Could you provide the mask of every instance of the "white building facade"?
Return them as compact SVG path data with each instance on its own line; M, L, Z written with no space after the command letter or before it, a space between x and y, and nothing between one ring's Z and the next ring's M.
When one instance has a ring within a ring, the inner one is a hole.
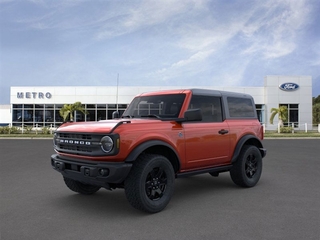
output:
M312 129L312 80L311 76L265 76L263 87L238 87L188 86L119 86L118 88L115 86L66 86L50 87L46 86L24 87L11 87L10 92L10 105L4 105L0 106L0 124L7 124L15 126L31 126L35 127L50 126L56 126L62 123L62 119L59 113L64 104L72 104L76 102L81 102L84 106L88 114L77 114L77 121L95 121L112 118L112 112L118 110L122 113L135 95L145 92L169 89L203 88L230 91L250 94L254 98L260 122L265 125L266 130L277 130L278 117L276 116L272 125L269 121L271 108L278 108L283 105L288 107L288 120L285 124L289 126L293 126L297 130L302 130L306 128Z

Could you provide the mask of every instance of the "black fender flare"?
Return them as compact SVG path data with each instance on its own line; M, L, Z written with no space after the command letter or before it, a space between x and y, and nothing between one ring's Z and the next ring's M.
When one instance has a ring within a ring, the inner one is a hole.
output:
M243 146L247 143L248 143L251 145L252 145L256 146L259 150L263 158L265 155L265 149L263 149L263 146L261 140L255 136L250 134L251 135L246 135L241 138L238 142L235 148L235 150L232 157L231 163L234 163L237 159L240 153Z
M166 147L170 149L173 153L175 156L177 161L176 162L172 162L172 158L168 160L172 163L175 170L176 171L180 169L180 160L179 155L178 155L176 150L169 144L168 143L161 140L150 140L145 142L144 142L139 145L135 148L131 152L125 160L126 163L132 163L137 159L139 155L147 149L151 147L158 146Z

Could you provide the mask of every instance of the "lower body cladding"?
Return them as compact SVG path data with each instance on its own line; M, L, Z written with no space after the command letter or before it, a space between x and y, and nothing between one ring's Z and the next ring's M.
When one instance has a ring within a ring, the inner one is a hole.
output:
M106 189L110 189L114 188L113 185L121 185L131 170L132 164L128 163L118 163L83 161L75 160L71 158L65 157L61 158L58 154L53 154L51 157L51 164L53 168L59 172L66 178L72 179L83 183L106 188Z

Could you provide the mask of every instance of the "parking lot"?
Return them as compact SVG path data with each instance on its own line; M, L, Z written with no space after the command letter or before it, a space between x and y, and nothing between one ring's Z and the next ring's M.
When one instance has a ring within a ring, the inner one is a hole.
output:
M64 184L61 174L51 169L50 156L53 152L52 141L48 139L0 139L1 160L0 177L0 192L1 204L0 215L1 233L0 240L17 239L78 239L117 239L221 239L291 239L320 239L320 139L268 139L263 142L268 151L264 163L261 180L256 187L248 189L239 188L233 184L228 173L221 174L217 179L207 174L176 180L174 196L165 210L156 214L148 214L140 212L131 207L127 201L123 190L108 191L103 189L93 196L83 196L70 191Z

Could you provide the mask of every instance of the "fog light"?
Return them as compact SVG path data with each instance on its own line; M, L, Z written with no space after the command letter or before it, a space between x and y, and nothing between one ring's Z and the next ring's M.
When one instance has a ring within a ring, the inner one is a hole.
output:
M99 172L100 175L103 176L107 176L109 174L109 170L107 169L100 169Z

